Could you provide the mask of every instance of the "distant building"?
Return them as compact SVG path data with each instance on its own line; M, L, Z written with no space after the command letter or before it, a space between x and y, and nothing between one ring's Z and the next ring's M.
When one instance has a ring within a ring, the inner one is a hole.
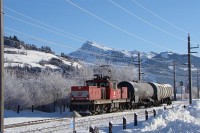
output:
M185 93L185 87L183 86L178 86L176 89L176 96L177 100L184 100L185 98L186 91Z

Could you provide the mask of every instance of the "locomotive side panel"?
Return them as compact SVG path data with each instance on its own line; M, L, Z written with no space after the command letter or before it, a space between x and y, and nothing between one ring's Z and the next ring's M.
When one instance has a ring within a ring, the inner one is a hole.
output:
M110 92L110 98L111 100L116 99L121 99L121 90L119 89L111 89Z
M101 89L96 87L97 86L89 86L89 100L96 100L101 99Z
M89 100L89 88L88 87L80 86L72 86L71 89L71 100L73 101L88 100Z
M96 87L97 86L72 86L71 89L71 100L75 101L78 100L76 101L85 100L96 100L101 99L101 89Z
M128 92L127 87L122 87L121 91L122 89L121 94L121 98L123 99L127 99L128 98L128 94L127 90Z

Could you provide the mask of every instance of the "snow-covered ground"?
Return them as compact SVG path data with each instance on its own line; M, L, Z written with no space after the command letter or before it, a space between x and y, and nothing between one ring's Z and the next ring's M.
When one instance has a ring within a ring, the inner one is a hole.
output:
M53 113L49 113L38 111L31 112L30 110L22 111L21 110L19 114L16 112L8 110L5 110L4 114L5 118L4 121L4 125L14 124L19 123L31 121L40 120L46 119L61 118L66 117L69 112L63 112L61 115L59 112Z
M43 61L49 61L53 58L61 60L64 64L76 67L82 67L76 62L71 62L64 59L63 58L50 53L48 53L37 51L31 50L27 50L12 48L5 48L4 51L5 51L4 55L5 61L4 65L5 67L12 66L18 66L22 67L26 66L31 67L46 68L59 69L58 66L53 65L49 64L46 64L42 65L38 62Z
M193 100L193 103L185 108L180 103L182 102L177 102L173 105L173 109L164 110L163 107L159 107L155 108L157 110L157 114L155 118L154 118L152 113L149 114L149 119L145 122L144 109L134 110L108 114L76 118L76 129L77 133L89 133L89 125L98 126L100 133L108 133L108 124L111 120L113 124L113 133L138 133L142 132L171 133L180 133L178 132L187 133L195 133L200 132L200 100ZM5 111L5 125L16 123L20 123L25 121L29 121L41 119L63 118L61 119L57 119L48 123L36 124L29 126L16 127L10 128L5 128L5 132L9 133L24 132L43 132L66 133L71 133L73 130L72 118L67 117L71 112L66 112L61 114L59 113L44 113L36 111L33 112L29 111L25 111L18 114L15 112L9 111ZM123 116L127 118L127 129L123 130L122 125L122 120ZM134 126L134 119L133 114L138 113L138 126ZM152 108L147 110L152 112Z

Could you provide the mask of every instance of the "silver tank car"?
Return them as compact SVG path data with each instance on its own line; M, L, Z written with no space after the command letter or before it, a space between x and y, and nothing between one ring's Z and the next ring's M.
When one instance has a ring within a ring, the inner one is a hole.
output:
M154 90L152 86L150 84L141 82L135 82L127 81L123 81L117 84L119 85L116 85L120 88L121 87L127 87L128 89L128 97L132 100L130 101L138 102L140 100L144 100L150 98L152 98L154 95Z
M173 93L173 89L171 85L169 84L160 84L151 82L150 84L149 82L150 86L151 84L154 90L154 94L153 99L155 98L156 99L159 101L162 99L168 98L172 98L171 97Z

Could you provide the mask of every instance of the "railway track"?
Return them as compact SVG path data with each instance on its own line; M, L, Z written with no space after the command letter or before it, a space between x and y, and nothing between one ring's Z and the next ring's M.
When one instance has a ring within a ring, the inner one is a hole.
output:
M44 132L42 133L55 132L61 130L67 130L70 128L70 124L72 119L68 118L56 118L54 119L48 119L32 121L20 123L15 124L5 125L5 129L14 129L21 128L25 126L27 127L28 126L41 125L40 128L31 128L27 130L22 131L21 133L25 133L29 132L33 133L37 133ZM144 109L136 109L138 110L134 110L115 113L109 114L100 115L83 117L81 118L77 118L76 123L76 128L81 127L87 129L88 129L92 122L97 124L92 124L95 126L100 126L96 122L101 121L101 123L108 123L108 121L116 120L121 119L125 116L132 119L133 122L134 114L135 113L139 114L138 115L138 118L144 117L145 116ZM179 104L183 106L183 105L187 105L188 102L176 102L178 103L168 106L166 106L166 109L169 109L173 107L171 106L179 105ZM153 109L151 108L146 109L148 110L149 115L153 115ZM154 109L157 110L161 108L164 108L162 105L161 107Z
M47 123L53 121L59 121L64 118L55 118L53 119L46 119L31 121L25 122L13 124L5 125L4 127L5 129L17 127L25 126L37 124Z

